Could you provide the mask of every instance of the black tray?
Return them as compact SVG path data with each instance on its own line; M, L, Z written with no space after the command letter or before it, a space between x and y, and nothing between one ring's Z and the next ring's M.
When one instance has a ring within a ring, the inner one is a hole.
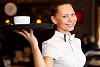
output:
M34 23L30 23L32 24L23 24L11 25L2 25L0 26L0 30L15 30L28 29L49 29L53 28L53 24L45 23L38 24Z

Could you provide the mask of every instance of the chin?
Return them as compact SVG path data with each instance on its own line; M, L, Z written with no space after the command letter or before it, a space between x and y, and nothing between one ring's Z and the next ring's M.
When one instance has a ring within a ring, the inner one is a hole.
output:
M73 31L74 29L75 28L70 28L69 31Z

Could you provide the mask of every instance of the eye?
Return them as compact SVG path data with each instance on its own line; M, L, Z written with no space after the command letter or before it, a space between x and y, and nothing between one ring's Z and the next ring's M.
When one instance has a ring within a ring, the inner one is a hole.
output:
M74 13L72 13L71 16L76 16L76 14Z
M66 19L68 16L66 15L62 17Z

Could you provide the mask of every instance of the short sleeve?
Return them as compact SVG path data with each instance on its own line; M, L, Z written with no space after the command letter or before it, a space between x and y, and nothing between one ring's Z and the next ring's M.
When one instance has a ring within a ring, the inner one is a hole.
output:
M55 45L54 47L54 45L47 42L43 42L42 45L42 53L43 57L46 56L48 56L54 58L56 61L58 59L59 55L59 53L56 47Z

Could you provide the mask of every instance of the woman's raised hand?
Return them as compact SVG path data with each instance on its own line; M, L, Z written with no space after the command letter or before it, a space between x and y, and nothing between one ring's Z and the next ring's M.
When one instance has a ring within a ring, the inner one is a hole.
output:
M31 45L31 46L35 47L38 46L38 42L36 37L34 36L33 31L34 30L30 29L30 32L29 32L24 29L20 31L19 30L15 30L15 32L25 37L27 40Z

